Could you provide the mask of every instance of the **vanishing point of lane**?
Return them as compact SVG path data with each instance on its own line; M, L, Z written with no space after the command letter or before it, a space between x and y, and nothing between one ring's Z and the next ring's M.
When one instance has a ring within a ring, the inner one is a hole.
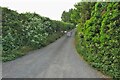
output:
M53 43L41 49L29 52L29 54L20 58L16 59L16 60L4 63L3 62L2 69L2 76L5 78L100 78L105 77L97 71L90 67L84 60L80 59L80 58L77 53L75 49L74 42L74 35L73 33L72 37L68 38L65 36L64 36Z

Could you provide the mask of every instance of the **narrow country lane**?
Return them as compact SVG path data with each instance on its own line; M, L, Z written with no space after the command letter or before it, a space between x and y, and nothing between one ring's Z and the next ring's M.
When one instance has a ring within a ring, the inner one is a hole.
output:
M90 67L86 62L81 59L75 49L74 42L74 35L73 33L72 37L66 38L68 37L64 36L53 43L44 48L38 50L32 51L27 55L10 62L5 63L4 62L2 67L3 71L2 76L5 78L101 78L104 76L97 71Z

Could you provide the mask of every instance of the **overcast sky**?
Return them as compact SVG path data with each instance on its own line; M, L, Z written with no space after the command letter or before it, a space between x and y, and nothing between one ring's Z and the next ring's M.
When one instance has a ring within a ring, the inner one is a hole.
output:
M61 19L61 15L64 10L68 11L70 8L73 8L74 4L78 2L80 2L80 0L0 0L0 6L4 7L8 7L10 9L18 11L19 13L23 12L21 13L26 12L35 12L41 15L42 16L48 17L54 20L59 20Z

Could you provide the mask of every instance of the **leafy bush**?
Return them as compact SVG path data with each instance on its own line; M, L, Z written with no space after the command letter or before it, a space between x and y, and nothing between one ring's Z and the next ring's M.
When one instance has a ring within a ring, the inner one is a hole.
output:
M2 30L3 34L2 37L3 53L2 58L3 56L3 61L6 61L14 59L20 56L25 55L24 52L35 49L38 49L47 45L56 40L63 35L62 31L69 30L74 28L73 24L63 22L59 21L51 20L49 18L45 17L43 17L35 13L22 13L20 14L15 11L11 10L7 8L0 7L2 10ZM23 51L23 48L24 46L26 51Z
M82 54L87 61L93 66L99 70L102 71L107 74L113 77L120 77L120 3L96 3L94 9L93 9L91 18L85 22L85 23L82 27L80 23L78 26L76 38L76 42L77 41L76 45L78 52Z

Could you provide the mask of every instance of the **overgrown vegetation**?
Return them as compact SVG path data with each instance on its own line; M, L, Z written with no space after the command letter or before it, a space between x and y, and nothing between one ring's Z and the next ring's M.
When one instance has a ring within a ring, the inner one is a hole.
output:
M7 61L12 60L16 58L24 55L29 51L34 49L38 49L47 45L51 43L59 38L64 34L63 31L68 30L69 30L73 29L74 25L72 24L59 21L53 20L48 19L50 18L44 17L43 17L35 13L22 13L20 14L15 11L11 10L7 8L0 7L2 10L2 46L3 44L2 59L3 61Z
M78 53L82 54L85 59L86 60L94 67L106 74L114 78L120 77L120 2L108 2L110 3L102 2L91 3L89 2L81 2L77 4L75 4L75 7L72 13L71 11L67 12L68 13L72 15L68 18L70 19L74 22L73 23L77 24L76 41L76 46ZM62 17L64 17L63 15ZM72 17L73 16L75 17Z

